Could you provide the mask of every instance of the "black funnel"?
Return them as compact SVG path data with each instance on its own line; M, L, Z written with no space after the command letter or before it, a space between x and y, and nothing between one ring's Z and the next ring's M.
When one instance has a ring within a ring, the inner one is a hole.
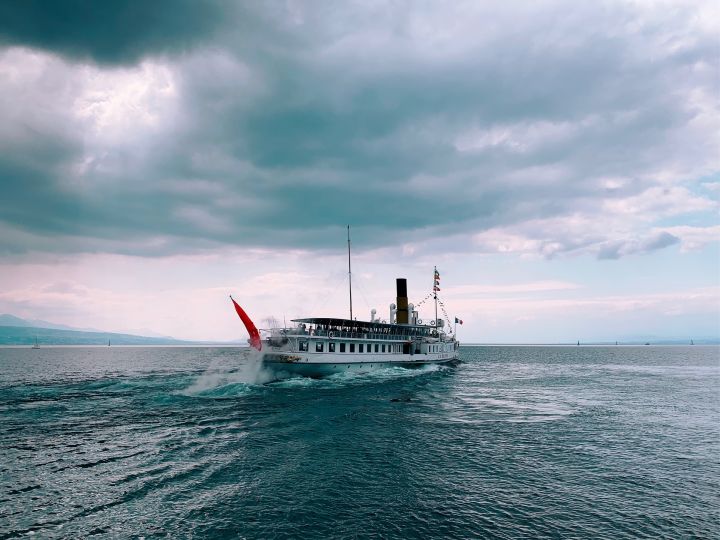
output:
M409 320L407 289L407 282L406 278L396 278L396 288L397 294L396 305L397 307L396 320L398 324L408 324Z

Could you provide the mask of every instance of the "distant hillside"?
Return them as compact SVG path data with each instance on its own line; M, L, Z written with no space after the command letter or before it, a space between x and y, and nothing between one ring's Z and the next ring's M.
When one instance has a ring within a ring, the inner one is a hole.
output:
M28 322L18 317L8 314L2 314L0 317L0 326L21 326L19 327L32 326Z
M169 337L156 335L150 336L106 332L91 328L74 328L69 326L36 319L25 319L9 314L0 314L0 345L21 345L34 343L36 336L40 344L71 345L107 345L109 339L111 344L122 345L169 345L198 344L194 342L179 340Z
M0 326L11 326L26 327L47 328L78 331L99 332L101 331L93 328L77 328L66 325L53 323L47 321L35 319L23 319L10 314L0 314Z
M172 345L197 344L197 342L182 341L169 338L158 338L106 332L95 332L68 330L27 326L4 326L0 327L0 345L29 345L34 343L36 338L40 346L45 345L107 345L108 341L115 345Z

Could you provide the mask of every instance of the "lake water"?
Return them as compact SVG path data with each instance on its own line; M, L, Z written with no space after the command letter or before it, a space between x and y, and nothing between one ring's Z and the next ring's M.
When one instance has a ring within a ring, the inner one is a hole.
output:
M32 535L45 538L111 537L278 538L720 538L720 350L716 347L463 347L459 366L416 370L386 369L366 374L337 375L324 380L294 379L275 382L257 369L249 353L229 348L0 348L0 539Z

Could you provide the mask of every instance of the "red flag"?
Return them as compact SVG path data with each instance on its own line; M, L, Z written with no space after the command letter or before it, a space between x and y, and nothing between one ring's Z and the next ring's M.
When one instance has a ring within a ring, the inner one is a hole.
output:
M231 298L236 311L243 323L250 337L250 345L259 351L261 351L261 338L257 329L252 321L245 312L231 296Z

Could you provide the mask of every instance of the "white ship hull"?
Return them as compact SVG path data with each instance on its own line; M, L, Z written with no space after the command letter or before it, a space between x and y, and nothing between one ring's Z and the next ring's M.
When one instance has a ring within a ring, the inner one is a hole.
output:
M358 354L275 352L268 352L263 355L263 366L278 375L297 375L311 377L321 377L338 373L349 372L365 372L375 369L394 367L415 368L430 364L446 364L454 362L458 359L457 351L449 352L421 354Z

